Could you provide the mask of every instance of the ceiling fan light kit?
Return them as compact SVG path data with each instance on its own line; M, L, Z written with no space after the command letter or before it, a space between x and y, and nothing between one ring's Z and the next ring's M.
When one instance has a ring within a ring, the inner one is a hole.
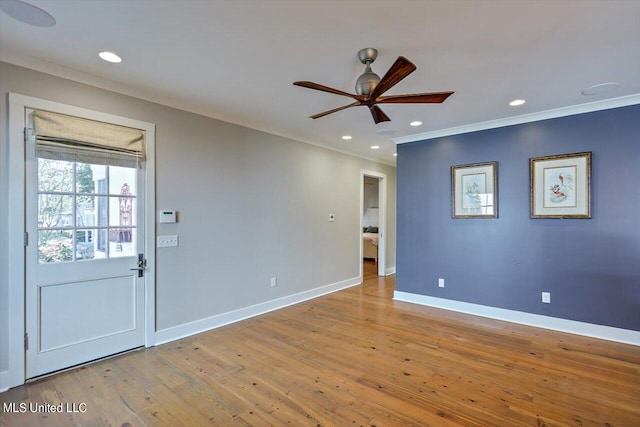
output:
M373 48L365 48L358 51L358 58L365 66L365 72L357 79L355 89L357 94L353 94L308 81L295 81L294 85L344 96L354 99L353 103L317 114L309 117L315 119L355 106L364 106L368 107L376 124L391 120L376 104L393 103L443 103L454 91L442 92L409 94L383 96L383 94L416 70L416 66L407 59L401 56L397 58L385 75L381 78L371 70L371 65L377 57L378 51Z

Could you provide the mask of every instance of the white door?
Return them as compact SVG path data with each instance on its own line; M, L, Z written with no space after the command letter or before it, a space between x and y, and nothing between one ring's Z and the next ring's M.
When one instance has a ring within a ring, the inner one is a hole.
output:
M26 249L26 326L28 345L26 353L26 377L31 378L144 345L145 341L145 299L144 278L139 277L138 263L144 247L144 170L38 158L34 154L34 138L28 133L26 144L26 220L28 242ZM27 124L32 113L27 109Z

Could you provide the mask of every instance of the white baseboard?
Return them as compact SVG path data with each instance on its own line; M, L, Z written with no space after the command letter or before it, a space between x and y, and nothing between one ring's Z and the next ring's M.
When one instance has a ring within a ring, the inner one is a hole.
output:
M576 321L517 311L486 306L405 292L394 291L394 300L412 303L490 318L510 322L547 329L629 344L640 346L640 332L636 331Z
M349 279L273 300L228 312L169 328L157 331L155 334L155 345L158 345L227 325L308 300L354 286L363 282L361 276Z
M386 276L392 275L396 273L396 267L394 266L392 267L390 267L386 268L385 273Z

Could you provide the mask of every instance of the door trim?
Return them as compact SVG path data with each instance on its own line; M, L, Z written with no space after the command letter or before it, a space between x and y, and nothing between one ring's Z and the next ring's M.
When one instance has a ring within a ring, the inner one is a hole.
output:
M360 186L359 221L359 245L360 249L359 254L359 270L361 279L363 276L363 240L362 236L363 222L364 196L364 178L367 177L377 178L379 185L378 199L379 203L379 223L378 256L378 276L386 276L386 240L387 236L386 232L387 194L387 175L383 173L361 169L359 185Z
M24 130L26 126L25 108L40 109L146 130L145 201L145 239L144 246L148 267L145 276L145 347L155 346L155 149L155 124L19 94L9 93L9 130L8 151L9 203L10 209L8 215L8 251L9 255L8 276L9 340L8 369L0 379L0 390L25 384L26 372L24 341L26 312L25 297L25 277L26 255L24 238L25 234L25 177L25 153ZM34 244L35 236L31 236L29 244Z

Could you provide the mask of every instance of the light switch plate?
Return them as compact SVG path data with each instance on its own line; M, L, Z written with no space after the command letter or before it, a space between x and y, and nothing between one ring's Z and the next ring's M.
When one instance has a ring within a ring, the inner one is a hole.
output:
M158 236L157 241L157 247L174 247L178 246L178 235L166 235L164 236Z
M330 222L334 222L335 220L335 214L329 214L329 220Z

